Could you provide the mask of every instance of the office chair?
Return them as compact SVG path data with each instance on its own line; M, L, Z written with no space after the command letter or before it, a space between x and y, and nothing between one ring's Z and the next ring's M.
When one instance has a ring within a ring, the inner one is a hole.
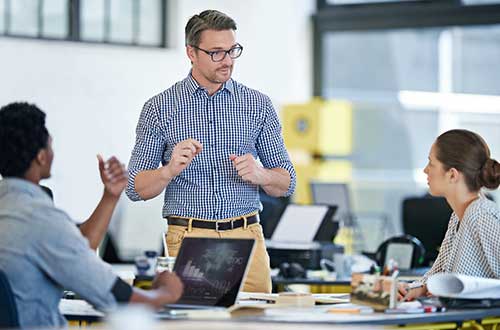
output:
M439 250L441 244L447 229L452 210L444 197L433 197L429 195L419 197L412 197L404 199L402 205L402 220L403 230L405 234L411 235L419 239L422 243L426 250L424 265L429 266L437 257Z
M11 286L5 273L0 269L0 328L15 328L19 327L18 315L17 308Z
M113 264L120 264L133 263L133 260L125 260L120 257L118 251L115 241L112 235L108 232L107 232L99 248L101 255L102 260L108 263Z
M389 238L380 245L375 255L375 260L379 266L383 267L392 259L398 263L398 267L403 270L414 269L421 267L423 265L425 254L425 249L422 243L416 238L410 235L405 235L401 236L397 236Z

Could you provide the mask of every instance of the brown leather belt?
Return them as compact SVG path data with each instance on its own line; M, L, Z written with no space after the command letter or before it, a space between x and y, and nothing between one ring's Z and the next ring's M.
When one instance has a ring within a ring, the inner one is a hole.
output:
M212 229L216 231L223 231L230 230L242 227L245 225L244 217L240 217L235 219L229 220L212 220L214 221L206 220L207 221L192 219L191 227L197 228ZM176 217L174 216L168 216L167 219L169 225L173 225L189 227L189 219ZM258 214L257 214L246 217L246 222L247 226L259 222L259 218Z

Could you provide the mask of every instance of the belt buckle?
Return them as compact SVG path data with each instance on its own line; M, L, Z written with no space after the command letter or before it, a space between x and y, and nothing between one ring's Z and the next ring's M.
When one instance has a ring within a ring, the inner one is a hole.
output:
M219 221L215 221L215 230L216 232L220 232L224 230L219 230ZM232 220L230 221L231 225L231 230L235 229L234 228L234 221L235 221L237 220ZM223 222L221 223L225 223L227 222Z

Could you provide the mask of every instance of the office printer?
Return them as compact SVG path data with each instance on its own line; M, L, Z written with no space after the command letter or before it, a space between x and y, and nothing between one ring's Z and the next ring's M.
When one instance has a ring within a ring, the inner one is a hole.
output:
M333 255L337 253L344 253L344 247L333 243L320 242L300 243L277 242L269 240L266 243L267 250L270 257L271 268L279 268L279 265L285 262L291 263L294 262L299 264L306 269L315 270L320 269L320 259L327 259L332 260Z
M305 205L289 204L280 219L277 226L272 235L271 239L266 241L267 250L270 257L271 268L278 268L280 264L286 262L290 263L294 262L299 264L306 269L320 269L320 259L327 259L332 260L334 254L339 253L343 253L344 250L342 246L334 244L333 240L339 228L339 224L333 218L337 207L332 205Z

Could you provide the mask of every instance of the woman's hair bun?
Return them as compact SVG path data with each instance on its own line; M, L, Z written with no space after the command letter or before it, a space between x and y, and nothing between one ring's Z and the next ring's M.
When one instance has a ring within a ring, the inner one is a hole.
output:
M479 178L481 185L489 189L497 189L500 184L500 164L494 159L489 158L484 164L479 175Z

